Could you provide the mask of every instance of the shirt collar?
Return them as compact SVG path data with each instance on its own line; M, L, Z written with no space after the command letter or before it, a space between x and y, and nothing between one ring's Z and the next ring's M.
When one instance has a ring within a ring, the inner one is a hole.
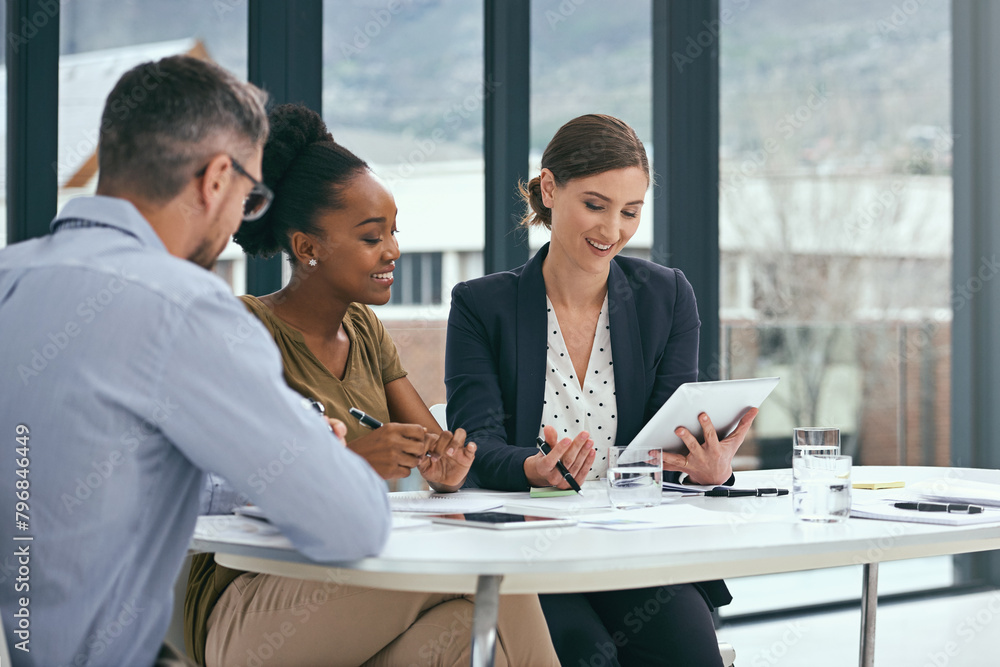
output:
M81 220L94 222L117 229L136 238L142 244L151 248L166 251L166 247L148 222L131 202L124 199L99 195L76 197L67 203L50 225L50 229L54 234L63 222L71 220Z

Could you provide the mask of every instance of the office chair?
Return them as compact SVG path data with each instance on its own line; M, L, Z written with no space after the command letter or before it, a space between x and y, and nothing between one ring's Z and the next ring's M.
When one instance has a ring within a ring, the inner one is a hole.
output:
M436 420L442 429L447 430L446 403L438 403L429 407L429 411Z

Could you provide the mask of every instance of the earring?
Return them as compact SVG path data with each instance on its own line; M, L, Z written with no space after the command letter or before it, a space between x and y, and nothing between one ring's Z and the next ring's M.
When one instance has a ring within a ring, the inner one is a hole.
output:
M318 263L316 259L314 258L313 258L309 260L308 264L313 267L317 266Z

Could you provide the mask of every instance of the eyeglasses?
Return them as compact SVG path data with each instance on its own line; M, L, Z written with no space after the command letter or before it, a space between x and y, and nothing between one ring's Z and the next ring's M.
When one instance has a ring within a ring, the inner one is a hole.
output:
M268 186L256 179L246 171L238 161L229 156L235 171L249 179L253 184L253 188L244 200L243 221L253 221L259 219L268 209L274 198L274 193ZM207 164L194 175L200 177L206 174Z

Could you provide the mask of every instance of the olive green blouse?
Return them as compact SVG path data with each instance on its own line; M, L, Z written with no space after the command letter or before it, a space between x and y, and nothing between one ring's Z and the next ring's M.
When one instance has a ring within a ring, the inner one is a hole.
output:
M286 382L302 395L323 402L328 417L340 419L348 426L347 442L371 432L348 414L349 407L356 407L384 422L390 421L384 385L406 376L393 341L370 307L351 303L342 323L351 343L343 380L334 376L307 347L301 333L280 319L258 298L247 295L240 298L251 312L262 321L274 338L282 357ZM213 554L199 554L194 556L185 599L185 641L189 656L200 665L205 665L204 651L207 638L207 621L216 603L228 585L243 572L216 565Z

